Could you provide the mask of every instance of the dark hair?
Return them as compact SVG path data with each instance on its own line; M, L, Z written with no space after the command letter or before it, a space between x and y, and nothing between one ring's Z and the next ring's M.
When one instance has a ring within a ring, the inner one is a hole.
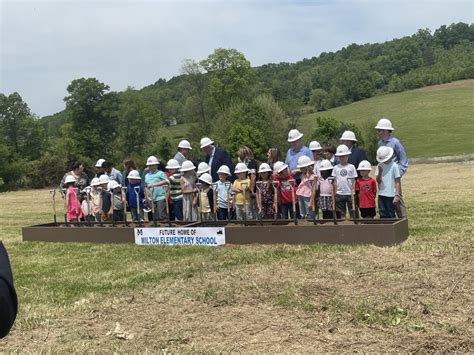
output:
M337 153L336 152L336 147L332 144L326 144L323 149L323 151L327 151L332 153L333 154Z
M112 163L108 161L104 161L102 164L102 168L107 168L112 167Z
M333 169L328 169L330 170L324 170L320 171L321 175L324 179L329 178L327 177L331 176L332 172Z
M123 162L124 165L127 172L132 170L136 170L136 166L133 160L131 159L125 159Z

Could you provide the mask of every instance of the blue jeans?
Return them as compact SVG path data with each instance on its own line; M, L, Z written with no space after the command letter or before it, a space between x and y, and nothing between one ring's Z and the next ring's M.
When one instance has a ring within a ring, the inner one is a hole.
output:
M380 218L395 218L395 206L393 202L394 197L390 197L378 195L378 203Z
M289 216L289 218L292 219L294 218L293 211L293 207L292 203L287 203L289 204L281 204L280 207L280 214L281 214L280 218L283 219L288 219L288 214Z
M218 214L218 220L227 220L228 218L228 212L227 208L224 208L218 207L217 216Z
M177 199L179 200L173 200L173 206L174 216L176 220L182 221L183 219L183 200L181 199Z
M132 208L131 206L130 210L132 217L133 222L138 222L142 220L144 220L143 210L141 208L139 215L138 212L137 208Z

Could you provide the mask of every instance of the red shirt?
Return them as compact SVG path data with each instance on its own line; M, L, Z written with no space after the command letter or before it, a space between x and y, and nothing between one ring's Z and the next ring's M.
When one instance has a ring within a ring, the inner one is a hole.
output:
M294 199L295 203L297 203L296 192L297 187L293 177L289 176L285 178L279 178L279 176L274 176L274 181L276 181L280 182L279 187L278 185L279 202L282 204L289 204L293 202L291 191L290 187L282 184L283 181L287 181L291 180L290 184L293 186L294 193Z
M375 198L377 191L377 186L376 181L372 178L365 180L361 178L358 178L355 183L355 191L359 191L359 208L375 208Z

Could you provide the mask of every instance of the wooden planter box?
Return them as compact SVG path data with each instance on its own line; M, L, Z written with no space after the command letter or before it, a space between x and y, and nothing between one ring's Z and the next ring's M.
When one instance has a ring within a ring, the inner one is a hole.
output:
M359 220L357 224L346 221L339 221L337 225L330 221L319 221L315 224L301 221L296 225L291 221L284 220L274 221L248 221L246 225L223 221L186 224L170 224L174 227L221 227L225 228L226 244L276 244L280 243L289 244L314 244L318 243L337 244L371 244L379 246L388 246L398 244L406 240L408 236L408 219L375 219L373 220ZM112 226L111 224L95 224L91 226L82 222L78 225L59 223L53 223L22 227L22 241L65 242L114 243L134 243L134 227L131 223ZM158 227L169 227L168 224L158 224Z

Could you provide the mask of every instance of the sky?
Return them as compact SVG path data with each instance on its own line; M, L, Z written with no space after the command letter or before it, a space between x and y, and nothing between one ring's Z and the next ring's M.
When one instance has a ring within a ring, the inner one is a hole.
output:
M65 105L63 99L67 94L67 86L72 80L83 77L94 77L110 86L111 90L121 91L131 86L137 89L152 84L160 78L168 79L179 74L184 59L202 60L217 48L234 48L242 52L253 66L282 62L293 62L319 55L323 52L335 51L352 43L359 44L381 42L413 34L420 28L433 30L441 26L457 22L474 23L474 0L373 0L225 1L177 0L173 1L125 0L58 0L48 1L0 0L0 92L7 95L17 91L35 115L44 116L63 110Z

